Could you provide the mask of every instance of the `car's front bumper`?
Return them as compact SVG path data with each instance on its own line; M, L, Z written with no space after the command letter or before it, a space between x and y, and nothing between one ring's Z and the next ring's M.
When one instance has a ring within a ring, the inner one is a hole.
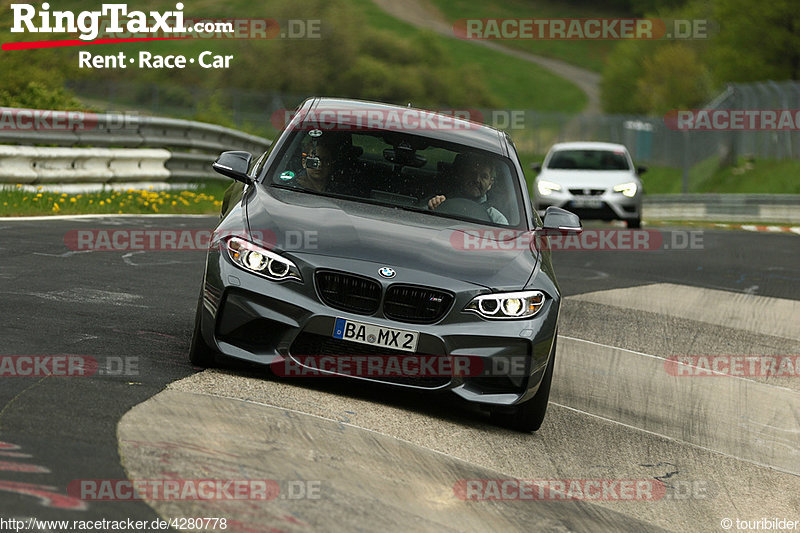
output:
M553 206L562 208L574 213L582 219L617 220L636 220L641 219L641 194L637 194L633 197L628 197L616 192L606 192L601 195L575 195L568 191L555 191L546 196L536 193L535 200L537 209L542 215L547 207Z
M450 279L432 280L429 273L404 272L406 283L428 283L449 289L457 295L452 308L442 320L433 324L415 324L388 319L379 311L371 317L331 308L322 302L314 287L314 272L320 268L334 269L364 275L374 273L380 265L309 254L294 258L305 280L275 282L259 277L233 265L219 249L212 249L208 256L202 299L201 332L207 344L226 356L266 365L280 365L289 361L295 366L304 364L302 356L313 356L331 353L338 356L382 353L369 346L332 338L336 317L364 323L420 332L416 353L481 361L481 374L471 372L464 375L441 375L423 379L395 379L371 376L349 376L394 386L433 390L450 390L468 400L491 405L513 405L527 400L535 394L548 363L556 329L560 300L555 284L545 278L547 300L543 308L531 319L490 321L460 310L476 295L487 292L483 287ZM397 280L380 280L374 276L386 286Z

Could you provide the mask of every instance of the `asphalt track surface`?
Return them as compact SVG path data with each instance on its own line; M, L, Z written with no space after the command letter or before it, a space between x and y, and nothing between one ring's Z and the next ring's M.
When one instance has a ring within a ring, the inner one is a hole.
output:
M197 516L229 518L229 531L390 530L530 530L587 531L722 531L720 519L800 518L800 385L797 377L673 377L664 361L675 355L800 355L800 243L797 236L704 230L700 249L643 251L560 251L554 259L565 300L561 320L558 357L548 417L538 433L524 436L492 425L486 414L449 396L420 395L339 381L273 379L248 366L232 365L199 373L186 359L204 255L202 251L138 252L77 252L66 247L65 236L74 229L206 229L214 226L215 217L113 217L48 220L0 220L0 304L3 356L87 356L96 359L102 371L90 377L2 377L0 389L0 519L143 520ZM91 501L63 497L75 479L271 479L285 496L302 481L319 487L319 499L277 498L269 502ZM666 494L656 501L561 502L557 501L464 502L453 488L461 480L494 478L550 480L658 480ZM662 229L668 241L682 230Z

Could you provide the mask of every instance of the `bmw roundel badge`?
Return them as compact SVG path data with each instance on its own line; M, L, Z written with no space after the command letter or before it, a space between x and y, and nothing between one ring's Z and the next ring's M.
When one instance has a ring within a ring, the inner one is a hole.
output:
M395 277L396 273L397 272L393 269L389 267L381 267L378 271L378 272L382 277L387 278L391 278Z

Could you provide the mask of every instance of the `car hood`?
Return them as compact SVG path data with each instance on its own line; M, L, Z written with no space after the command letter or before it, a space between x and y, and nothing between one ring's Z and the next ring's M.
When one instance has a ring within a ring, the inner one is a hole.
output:
M538 179L542 179L552 181L568 188L609 188L615 185L632 181L638 181L638 178L630 171L603 171L581 170L545 169L539 174Z
M248 200L247 208L250 231L257 236L261 232L281 250L290 255L315 254L373 262L380 266L403 267L453 278L498 290L516 290L525 286L537 264L538 254L525 245L525 232L486 227L422 213L258 185Z

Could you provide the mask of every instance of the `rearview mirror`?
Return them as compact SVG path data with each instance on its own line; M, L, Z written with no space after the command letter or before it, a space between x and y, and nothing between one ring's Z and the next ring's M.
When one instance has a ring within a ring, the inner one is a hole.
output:
M637 174L640 175L644 174L648 169L648 167L644 166L641 166L637 167Z
M543 226L545 230L553 230L573 232L582 232L582 225L579 217L573 213L558 207L551 206L546 209L543 219Z
M217 172L238 181L248 184L252 181L248 175L248 171L252 157L250 153L243 151L228 151L222 153L212 165L212 168Z
M535 172L540 173L542 168L542 164L537 162L538 163L531 163L530 168L535 171Z

